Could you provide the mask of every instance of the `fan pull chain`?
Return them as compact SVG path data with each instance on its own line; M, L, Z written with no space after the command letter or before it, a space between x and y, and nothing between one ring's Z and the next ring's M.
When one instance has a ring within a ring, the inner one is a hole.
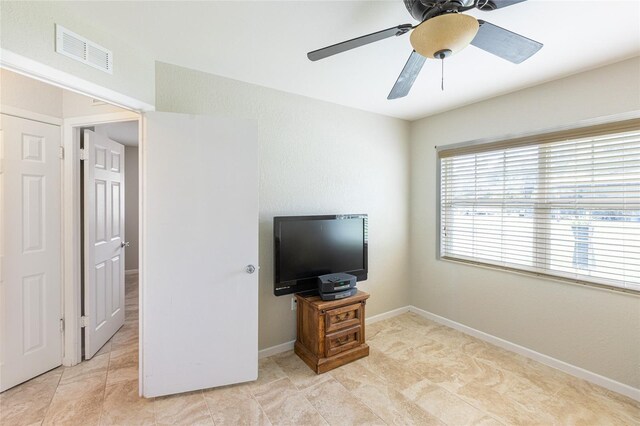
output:
M441 90L444 91L444 56L442 56L441 59Z
M441 59L441 90L444 91L444 59L452 54L452 51L448 49L444 49L439 51L434 54L434 58L438 58Z

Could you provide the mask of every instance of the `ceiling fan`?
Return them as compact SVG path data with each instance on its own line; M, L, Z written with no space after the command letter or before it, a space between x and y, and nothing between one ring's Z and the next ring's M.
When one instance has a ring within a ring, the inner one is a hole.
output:
M404 24L342 42L306 54L312 62L343 52L394 36L401 36L411 31L410 40L413 50L400 74L387 99L397 99L407 95L427 58L443 59L460 51L470 44L513 63L518 64L535 54L544 45L540 43L487 22L462 13L474 8L484 11L491 11L526 1L527 0L404 0L405 6L413 18L421 23L417 25Z

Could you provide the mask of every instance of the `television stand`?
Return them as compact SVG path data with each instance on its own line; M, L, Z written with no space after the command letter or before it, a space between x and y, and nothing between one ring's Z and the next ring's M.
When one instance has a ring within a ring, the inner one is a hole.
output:
M304 295L296 294L297 304L297 338L295 344L294 351L311 369L320 374L369 355L369 347L365 342L365 307L366 301L369 297L368 293L359 291L353 296L335 301L322 301L319 295Z

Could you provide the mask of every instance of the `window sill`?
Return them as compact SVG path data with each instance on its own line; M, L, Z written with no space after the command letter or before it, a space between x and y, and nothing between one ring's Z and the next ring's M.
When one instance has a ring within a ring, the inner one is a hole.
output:
M629 289L602 284L551 275L504 267L497 266L480 262L469 261L447 257L442 257L438 256L436 260L455 264L475 267L523 276L537 278L542 280L574 285L583 287L587 287L599 290L618 294L622 293L640 298L640 290Z

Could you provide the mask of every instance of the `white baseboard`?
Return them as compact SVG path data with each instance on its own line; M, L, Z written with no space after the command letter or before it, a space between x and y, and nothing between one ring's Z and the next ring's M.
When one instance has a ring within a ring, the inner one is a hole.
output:
M407 312L411 312L433 321L480 339L494 345L526 357L569 374L631 398L640 401L640 389L635 388L568 363L492 335L413 306L406 306L366 318L366 324L370 324L390 318ZM293 350L295 341L293 340L279 345L273 346L259 351L259 358L264 358L288 351Z
M287 342L274 346L259 350L258 354L258 358L260 359L268 357L289 351L294 349L295 340Z
M370 324L397 316L410 311L410 306L406 306L404 307L398 308L384 313L365 318L365 323Z
M140 271L137 269L132 269L130 270L125 270L125 275L129 275L138 273Z
M585 380L636 400L640 401L640 389L638 389L565 362L508 341L465 325L448 319L410 305L409 311L433 321L457 330L502 348L519 354L536 361L574 376Z
M260 359L286 352L294 349L295 340L287 342L260 350L258 354L259 359ZM409 305L404 307L400 308L380 314L369 317L365 319L366 324L370 324L393 317L410 311Z

